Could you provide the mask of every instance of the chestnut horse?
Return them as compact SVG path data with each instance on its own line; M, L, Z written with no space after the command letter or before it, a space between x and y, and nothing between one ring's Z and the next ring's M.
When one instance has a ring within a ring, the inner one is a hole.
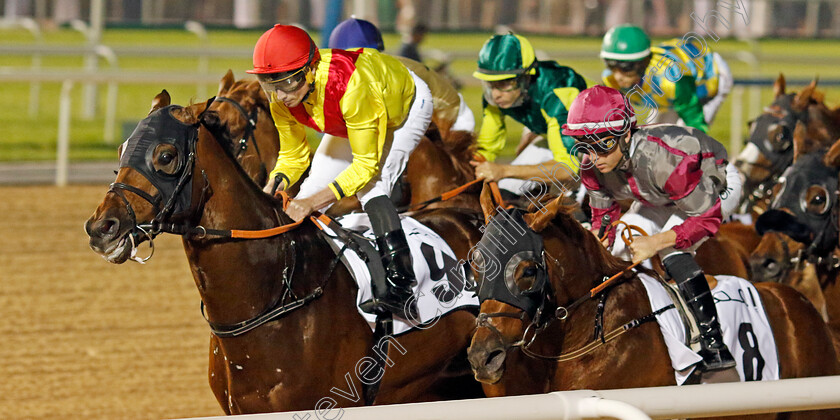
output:
M487 272L489 266L501 270L482 280L478 294L482 302L476 331L468 354L476 377L481 381L488 396L508 395L521 392L642 387L675 385L675 377L665 342L656 322L646 322L652 313L645 289L634 271L625 271L630 264L613 258L593 235L554 203L543 210L519 217L506 210L496 213L490 202L486 213L492 220L473 255L477 275ZM840 373L829 333L818 313L794 290L781 284L765 283L756 285L772 328L778 351L781 375L786 378L831 375ZM504 241L499 232L491 229L497 220L521 220L522 235L507 233L517 241L504 243L512 257L502 257L497 247L485 247L489 231L496 235L495 241ZM838 418L839 412L805 412L786 415L767 415L763 418ZM595 292L591 291L602 279L624 271L625 276L608 288ZM597 326L601 326L605 340L598 339ZM528 361L529 357L546 358L539 361ZM516 366L524 361L531 366Z
M116 180L86 225L92 249L114 264L126 261L137 244L162 231L183 233L183 243L205 315L211 327L209 378L212 391L225 412L231 414L365 405L361 385L382 378L374 403L383 404L441 399L469 395L469 386L452 391L451 377L469 373L450 369L465 351L475 326L475 316L466 310L453 310L432 324L374 344L371 328L357 312L355 282L313 223L306 220L287 232L257 239L237 239L229 229L264 230L291 223L278 201L263 193L235 161L214 110L195 116L186 108L169 106L157 109L142 121L127 145ZM481 236L469 215L448 210L433 210L418 218L443 236L460 259ZM387 368L383 371L369 362L373 353ZM388 343L391 350L383 356L383 343ZM451 292L462 291L450 280Z
M779 176L792 162L793 129L799 121L806 123L807 133L810 138L822 142L827 146L840 136L840 108L830 110L824 103L824 95L816 91L817 79L813 80L811 84L798 93L786 93L786 84L784 76L780 74L774 85L775 99L763 113L750 123L750 133L747 145L735 161L735 165L745 176L741 206L741 213L761 213L767 206L772 196L771 188Z

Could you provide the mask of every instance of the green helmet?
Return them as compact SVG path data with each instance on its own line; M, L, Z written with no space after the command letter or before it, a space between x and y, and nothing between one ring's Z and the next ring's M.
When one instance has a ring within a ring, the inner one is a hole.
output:
M638 61L647 57L651 52L651 42L649 38L641 28L627 24L624 24L613 27L604 36L600 54L600 57L605 60L634 61Z
M490 38L483 46L479 53L478 68L472 75L476 78L489 82L507 79L520 76L524 74L537 74L534 65L536 61L534 49L528 40L521 36L510 33L503 35L496 35Z

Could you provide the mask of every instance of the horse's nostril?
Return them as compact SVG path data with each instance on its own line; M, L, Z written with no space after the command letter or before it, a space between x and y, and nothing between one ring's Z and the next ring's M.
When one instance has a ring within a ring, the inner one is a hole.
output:
M768 259L763 263L764 268L768 274L774 274L778 273L779 269L779 265L778 262L772 259Z
M498 349L488 353L485 363L485 367L492 371L500 368L505 359L505 350Z
M94 232L100 236L110 236L114 235L118 231L119 225L119 221L114 218L107 218L109 219L104 219L99 222L94 224Z

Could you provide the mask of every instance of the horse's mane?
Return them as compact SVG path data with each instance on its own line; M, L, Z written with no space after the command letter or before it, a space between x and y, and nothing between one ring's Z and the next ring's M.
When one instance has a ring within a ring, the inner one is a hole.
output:
M612 275L626 269L631 265L630 262L619 259L615 257L597 240L593 234L584 227L572 215L575 208L573 205L560 205L555 215L551 220L551 226L554 226L565 239L570 243L575 244L582 250L582 254L586 256L585 261L602 271L602 275Z
M475 170L469 163L472 159L477 149L476 138L473 133L464 131L449 131L446 138L442 137L440 131L436 129L427 130L427 137L435 144L442 148L449 157L454 167L467 182L475 179Z

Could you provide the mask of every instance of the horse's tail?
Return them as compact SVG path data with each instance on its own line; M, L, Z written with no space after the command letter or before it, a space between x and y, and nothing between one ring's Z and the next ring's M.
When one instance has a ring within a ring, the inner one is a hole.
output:
M447 154L456 170L462 175L466 182L474 180L475 176L474 170L470 163L477 149L476 136L472 132L447 130L446 134L444 137L439 129L430 129L427 133L427 137L434 143L441 147Z

